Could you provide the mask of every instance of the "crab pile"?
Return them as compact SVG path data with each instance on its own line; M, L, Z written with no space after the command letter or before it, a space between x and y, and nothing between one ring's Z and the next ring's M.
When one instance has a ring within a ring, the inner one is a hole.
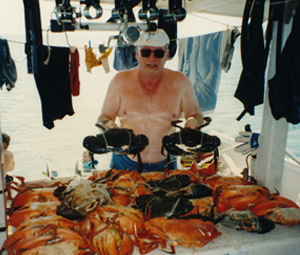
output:
M40 182L23 182L19 184L13 183L9 185L17 191L17 195L13 197L8 215L8 222L15 230L4 243L3 248L9 254L132 254L136 249L141 255L157 249L174 254L177 245L187 248L201 248L222 234L217 228L218 224L237 229L242 229L250 232L263 233L271 231L277 224L292 225L300 224L300 209L296 204L288 199L272 193L266 188L252 183L240 177L224 177L219 174L207 175L203 169L198 169L194 163L189 170L168 170L160 172L142 173L111 169L85 179L73 178L52 180Z

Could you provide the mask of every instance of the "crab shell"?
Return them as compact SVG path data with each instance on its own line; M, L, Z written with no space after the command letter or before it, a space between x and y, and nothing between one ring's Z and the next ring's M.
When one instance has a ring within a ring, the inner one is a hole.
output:
M270 220L266 218L262 217L257 217L255 214L248 210L244 210L246 211L232 211L226 212L224 217L222 218L221 223L223 225L237 230L241 230L243 229L249 232L266 233L270 231L275 228L275 224Z
M80 223L69 220L61 216L56 215L52 215L50 216L40 217L27 220L21 223L16 229L14 233L16 233L21 230L25 228L33 228L37 226L46 226L51 225L55 226L59 228L65 228L72 229L79 225Z
M111 225L104 223L99 223L94 230L93 236L92 238L93 250L99 255L115 254L116 255L127 254L129 255L133 253L133 243L129 235L125 232L122 234L115 228Z
M86 250L81 250L79 245L73 240L66 240L68 241L56 242L58 243L49 244L41 246L38 246L32 249L22 252L22 255L42 254L47 254L66 255L87 255L91 254L91 252Z
M296 225L300 224L300 208L295 208L292 207L288 208L277 208L273 209L272 213L266 216L269 219L276 223L286 225Z
M88 241L77 232L71 229L67 228L60 228L55 225L51 224L50 225L40 226L27 227L14 232L4 243L3 246L5 249L9 251L9 254L19 254L23 251L32 249L38 246L43 246L49 243L53 242L53 243L62 241L71 240L77 244L80 248L84 249L88 249L89 247Z
M26 204L34 202L49 202L58 201L58 199L53 193L56 188L55 187L51 187L49 188L37 188L26 190L17 194L17 195L12 202L11 207L12 211L26 205Z
M105 206L99 207L100 214L102 219L106 222L108 222L117 226L117 227L119 231L128 233L130 235L135 235L139 232L143 230L144 228L145 215L140 211L137 209L125 206L117 205L107 205Z
M207 243L217 237L221 234L217 229L213 223L208 221L204 221L200 219L166 219L163 217L158 217L146 222L145 225L146 229L152 234L158 236L161 240L161 248L164 250L166 246L166 241L171 247L174 253L174 246L181 245L186 248L199 247L203 247Z
M109 190L106 184L94 183L85 179L76 179L72 181L65 191L61 194L61 198L63 199L63 203L57 207L57 214L65 217L69 219L79 219L85 217L88 213L92 211L99 205L108 203L111 199L111 195Z
M31 219L40 217L45 216L55 215L56 214L56 210L57 206L61 203L58 201L55 201L51 202L36 202L30 203L22 207L9 216L8 222L11 226L16 227L17 227L23 222L25 222Z

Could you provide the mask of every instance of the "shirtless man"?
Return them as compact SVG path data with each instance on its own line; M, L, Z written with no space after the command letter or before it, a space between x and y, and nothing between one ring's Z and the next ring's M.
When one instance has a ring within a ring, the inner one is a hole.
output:
M142 32L140 38L135 44L137 47L136 54L136 58L138 62L138 67L127 71L120 72L114 77L109 86L106 97L104 101L102 111L98 119L101 124L102 121L109 120L104 125L105 128L118 128L115 118L119 119L121 128L133 129L135 134L143 134L147 136L150 144L141 152L141 156L144 171L156 171L164 168L168 168L168 162L165 156L161 154L162 138L166 135L172 134L176 130L171 125L171 121L178 120L183 115L186 121L185 127L195 128L203 124L203 117L191 83L187 77L180 72L164 68L165 63L169 55L168 47L169 43L169 39L166 33L159 29L155 32ZM123 169L127 167L131 170L137 170L137 157L112 154L112 165L117 169Z

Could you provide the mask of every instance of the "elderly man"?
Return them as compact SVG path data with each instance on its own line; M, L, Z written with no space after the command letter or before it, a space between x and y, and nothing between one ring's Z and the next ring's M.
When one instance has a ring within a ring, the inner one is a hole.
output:
M165 63L169 56L168 46L170 42L169 38L163 30L159 29L156 31L146 32L142 32L140 37L136 44L136 58L138 62L138 67L130 70L119 72L112 80L109 86L102 110L98 120L106 129L119 128L115 121L118 117L121 128L125 128L132 129L135 134L143 134L147 136L149 141L148 145L141 153L141 157L143 164L143 171L157 171L166 168L170 168L166 157L161 153L162 139L165 135L171 134L175 131L171 124L172 121L177 120L183 115L186 121L185 127L195 128L203 124L203 118L191 83L187 77L180 72L164 68ZM123 169L128 168L133 171L138 169L136 157L113 154L111 164L117 169ZM172 164L174 169L177 167L176 163Z

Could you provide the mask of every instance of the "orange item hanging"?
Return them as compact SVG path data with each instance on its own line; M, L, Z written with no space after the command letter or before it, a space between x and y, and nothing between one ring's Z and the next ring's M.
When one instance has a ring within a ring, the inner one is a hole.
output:
M73 96L78 96L80 93L80 89L79 70L80 63L79 58L79 53L77 48L76 47L74 51L73 52L70 48L70 72L70 84L71 92Z

